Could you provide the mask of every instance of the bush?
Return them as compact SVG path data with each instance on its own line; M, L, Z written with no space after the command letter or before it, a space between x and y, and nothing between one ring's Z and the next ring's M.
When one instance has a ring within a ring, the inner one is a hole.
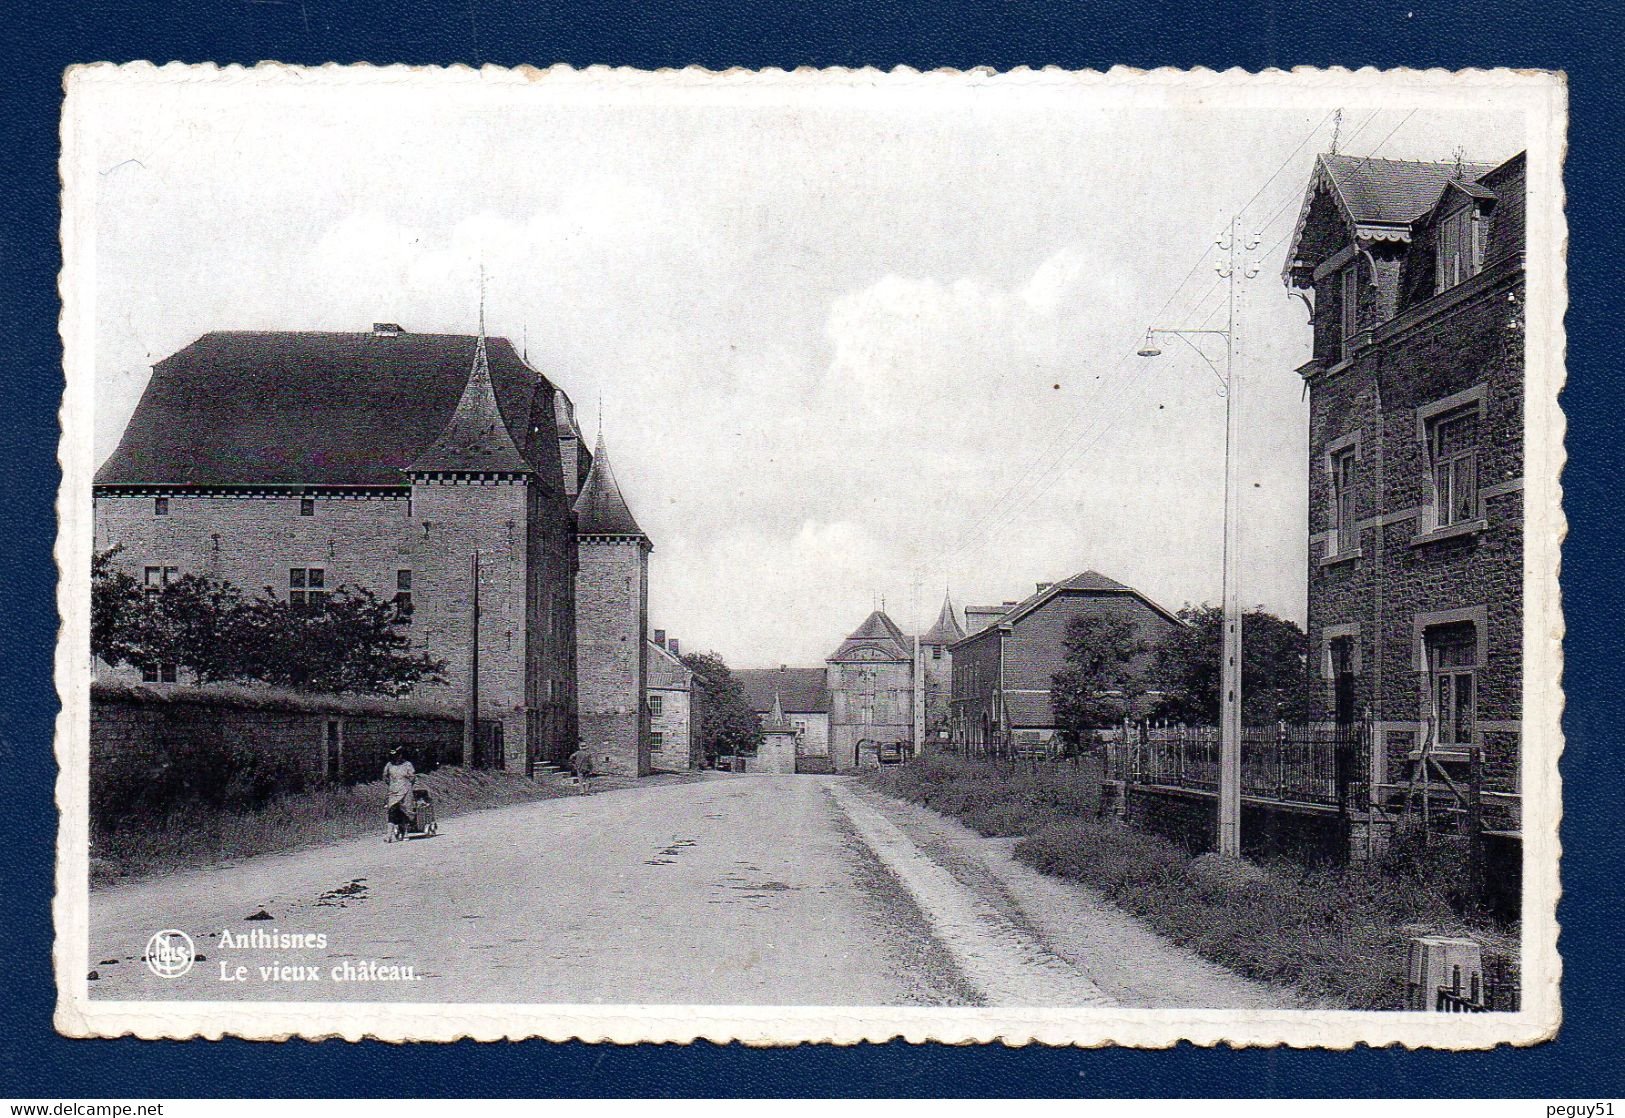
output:
M149 826L154 819L164 819L183 804L214 810L245 811L260 808L279 796L305 791L307 775L295 756L284 751L256 749L235 743L225 737L178 735L160 756L113 752L95 754L90 767L90 818L92 830L107 831L128 827Z
M1306 866L1286 861L1235 864L1209 855L1194 856L1162 837L1098 818L1101 769L1091 758L1078 765L1004 763L935 755L869 775L870 782L885 792L958 817L985 835L1023 835L1015 856L1043 872L1089 885L1175 942L1245 976L1295 988L1314 1003L1357 1009L1404 1009L1409 939L1421 929L1448 934L1471 934L1496 951L1515 953L1517 945L1464 906L1465 875L1461 852L1448 846L1400 844L1379 867Z

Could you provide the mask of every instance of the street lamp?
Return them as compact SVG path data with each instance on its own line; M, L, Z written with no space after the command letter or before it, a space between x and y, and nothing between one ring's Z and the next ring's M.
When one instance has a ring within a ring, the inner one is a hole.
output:
M1238 217L1232 219L1229 236L1217 242L1228 255L1227 263L1219 266L1219 275L1229 281L1228 318L1226 329L1149 327L1138 356L1145 358L1162 356L1155 339L1160 335L1176 337L1187 344L1218 377L1226 403L1225 474L1223 561L1223 643L1221 669L1221 747L1218 798L1218 852L1223 856L1240 857L1241 783L1241 618L1239 598L1239 484L1238 480L1240 372L1236 365L1239 280L1256 275L1257 268L1242 264ZM1223 372L1193 338L1222 337L1226 345ZM1256 248L1257 238L1252 238L1245 249Z

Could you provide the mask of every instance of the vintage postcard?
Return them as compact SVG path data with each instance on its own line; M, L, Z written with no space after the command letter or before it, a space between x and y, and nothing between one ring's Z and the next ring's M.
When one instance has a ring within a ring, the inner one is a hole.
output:
M1566 85L1541 72L749 72L102 65L65 76L59 698L58 1029L73 1036L812 1042L1489 1046L1540 1042L1558 1030L1560 595Z

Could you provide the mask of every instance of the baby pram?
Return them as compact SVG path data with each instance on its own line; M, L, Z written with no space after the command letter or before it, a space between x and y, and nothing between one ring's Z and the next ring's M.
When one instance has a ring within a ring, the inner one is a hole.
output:
M438 829L432 797L426 789L417 788L412 791L414 813L409 822L397 815L390 837L392 841L403 841L413 835L436 835Z

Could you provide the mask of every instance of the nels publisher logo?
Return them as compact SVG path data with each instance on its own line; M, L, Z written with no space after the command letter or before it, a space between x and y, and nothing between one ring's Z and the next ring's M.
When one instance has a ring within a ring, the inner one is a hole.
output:
M144 958L147 966L157 976L169 979L178 978L189 972L195 962L195 950L192 940L185 932L173 929L167 929L154 933L149 940Z

